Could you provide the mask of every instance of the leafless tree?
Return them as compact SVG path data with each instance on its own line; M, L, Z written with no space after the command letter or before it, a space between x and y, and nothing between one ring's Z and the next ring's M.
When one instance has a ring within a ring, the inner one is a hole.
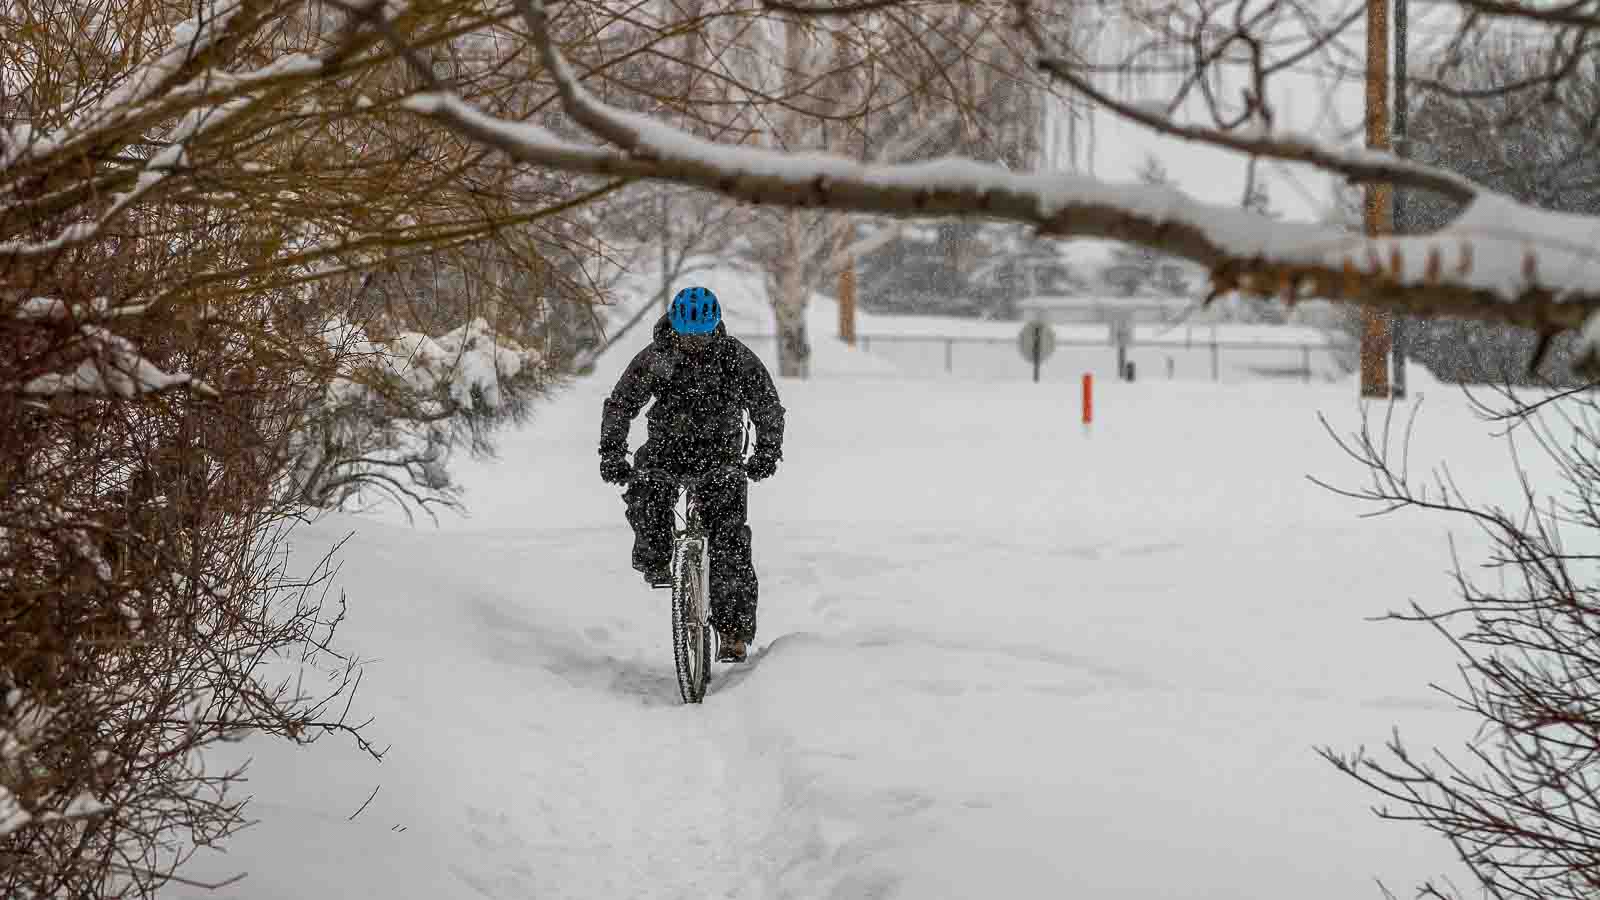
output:
M654 3L620 12L598 5L564 15L557 29L587 74L588 89L621 109L642 113L704 140L795 153L823 150L860 159L907 161L962 150L1020 165L1037 154L1040 108L1028 105L1042 79L1018 80L1020 65L1007 65L1006 54L1015 54L994 26L997 10L950 4L914 4L860 21L830 22L801 14L785 16L737 2ZM858 223L827 212L743 206L679 190L652 202L637 200L607 228L608 237L629 233L641 259L666 248L668 277L705 247L764 274L780 342L780 370L802 375L809 363L804 311L812 292L829 287L851 258L895 237L896 231L874 228L864 244L857 239Z
M1461 682L1440 690L1481 723L1476 738L1458 754L1416 752L1397 735L1383 753L1322 751L1331 762L1375 791L1384 801L1380 816L1419 823L1447 838L1489 897L1574 898L1593 896L1600 883L1600 718L1595 686L1600 677L1600 590L1595 584L1593 543L1600 521L1600 404L1589 387L1529 397L1504 388L1476 404L1483 419L1502 425L1519 474L1515 502L1479 499L1447 470L1411 472L1408 451L1411 423L1386 418L1339 442L1371 474L1366 486L1338 492L1373 503L1379 513L1445 513L1459 517L1487 537L1493 547L1479 574L1456 565L1456 601L1438 610L1416 605L1390 618L1428 624L1459 653ZM1442 898L1461 895L1451 885L1431 883L1422 887L1422 895ZM1531 471L1534 458L1558 483L1543 486Z
M1030 86L1016 78L1021 66L1006 66L1008 48L994 40L992 12L971 6L910 5L856 21L831 22L783 9L767 31L767 56L783 63L765 76L783 102L755 106L764 145L791 153L819 150L876 163L907 163L962 149L976 155L1024 163L1036 156L1040 120L1037 108L1003 102L1008 84L1027 97ZM801 377L809 373L810 347L805 314L812 294L827 289L853 260L899 237L897 228L858 229L850 217L792 207L761 210L740 256L763 271L776 325L780 374ZM966 270L977 264L975 258L955 267Z
M732 257L753 217L750 210L715 194L655 185L636 185L597 205L602 214L614 214L606 229L606 249L597 251L600 265L612 271L630 268L655 269L659 274L659 288L651 302L640 302L626 319L606 332L603 339L586 358L586 363L619 344L642 323L651 324L665 311L673 285L690 285L695 275Z

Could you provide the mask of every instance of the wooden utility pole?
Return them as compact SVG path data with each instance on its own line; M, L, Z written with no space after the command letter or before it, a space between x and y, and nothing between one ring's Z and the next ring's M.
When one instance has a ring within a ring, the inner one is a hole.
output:
M1397 156L1408 158L1411 154L1408 136L1408 87L1407 54L1408 40L1407 19L1409 0L1397 0L1394 12L1394 143ZM1392 397L1403 400L1407 392L1406 373L1407 323L1404 317L1392 317ZM1392 227L1396 234L1409 234L1412 225L1406 206L1407 194L1406 189L1395 187L1392 200Z
M846 260L840 275L839 292L839 337L843 342L852 347L856 346L856 278L854 257L852 253Z
M1388 0L1367 0L1367 81L1366 104L1367 145L1372 150L1389 150L1389 15ZM1361 362L1361 395L1365 397L1385 397L1389 396L1388 361L1391 339L1388 314L1372 307L1362 306ZM1392 184L1372 183L1366 188L1365 225L1369 237L1392 233Z

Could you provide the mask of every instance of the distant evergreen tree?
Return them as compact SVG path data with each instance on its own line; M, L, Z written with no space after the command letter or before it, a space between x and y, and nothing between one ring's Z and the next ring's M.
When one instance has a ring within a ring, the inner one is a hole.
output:
M1409 134L1411 156L1421 162L1450 169L1525 203L1562 212L1600 215L1600 159L1590 125L1600 114L1600 83L1591 77L1565 79L1544 102L1533 102L1537 97L1512 94L1462 100L1442 95L1427 96L1412 113ZM1443 380L1468 383L1570 383L1571 335L1556 340L1536 378L1527 373L1539 336L1523 328L1444 319L1407 319L1407 352ZM1431 194L1407 191L1395 227L1403 233L1440 228L1460 212L1455 204ZM1483 85L1512 83L1518 75L1537 71L1538 59L1510 54L1481 62L1476 70Z
M1110 257L1099 273L1100 279L1117 293L1129 296L1162 296L1182 298L1192 297L1196 288L1192 265L1145 247L1120 244L1111 251ZM1176 183L1160 160L1148 154L1137 173L1138 179L1145 185L1176 187Z

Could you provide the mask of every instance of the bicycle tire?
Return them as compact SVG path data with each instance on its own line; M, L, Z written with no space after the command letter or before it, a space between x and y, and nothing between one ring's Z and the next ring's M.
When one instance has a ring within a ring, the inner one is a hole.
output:
M711 662L710 628L705 615L708 605L705 565L705 541L690 538L680 540L674 548L672 599L672 624L674 653L681 698L684 703L700 703L705 695Z

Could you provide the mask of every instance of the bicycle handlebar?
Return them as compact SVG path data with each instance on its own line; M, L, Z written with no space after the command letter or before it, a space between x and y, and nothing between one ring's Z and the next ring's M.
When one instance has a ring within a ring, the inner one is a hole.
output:
M699 475L676 476L660 468L634 469L635 478L642 476L656 478L686 485L693 485L713 476L733 472L747 476L747 470L744 462L723 465Z

